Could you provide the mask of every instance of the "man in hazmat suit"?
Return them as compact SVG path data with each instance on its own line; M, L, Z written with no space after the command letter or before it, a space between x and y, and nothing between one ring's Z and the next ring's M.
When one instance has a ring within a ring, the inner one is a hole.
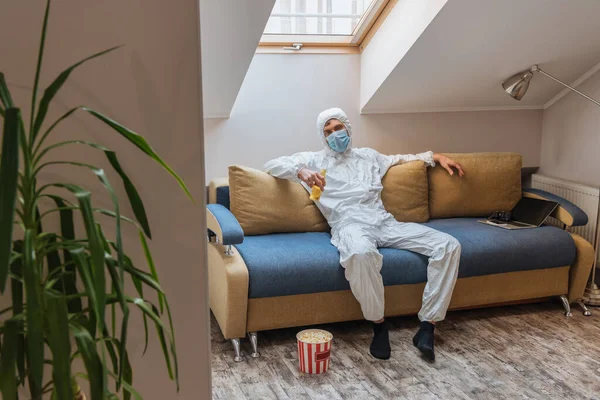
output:
M388 329L384 321L384 286L380 271L382 267L382 256L378 251L378 247L388 247L412 251L429 257L427 276L428 280L423 294L422 307L418 315L422 323L412 341L427 360L434 361L434 331L435 323L445 318L457 277L461 251L460 243L450 235L419 224L398 222L384 207L381 199L382 179L391 166L420 159L432 167L438 163L453 176L455 168L460 178L464 174L461 166L450 158L430 151L415 155L383 155L370 148L353 148L351 125L345 112L337 107L323 111L317 118L317 133L325 149L318 152L303 152L269 161L265 166L266 172L276 177L299 182L310 192L314 185L323 190L320 198L316 203L331 227L332 243L340 252L340 261L353 294L359 302L365 319L373 322L374 335L370 348L371 355L380 359L389 359L391 352ZM326 179L317 171L326 170Z

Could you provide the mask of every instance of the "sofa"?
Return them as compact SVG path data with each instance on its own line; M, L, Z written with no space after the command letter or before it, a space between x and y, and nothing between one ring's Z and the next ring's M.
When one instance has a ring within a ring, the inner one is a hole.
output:
M579 207L560 197L540 190L521 188L522 157L515 153L448 154L465 168L465 177L450 176L441 166L430 168L418 161L391 167L383 180L382 202L398 221L421 223L454 236L461 244L462 249L458 280L451 301L450 310L560 299L567 316L571 315L570 304L577 303L589 314L581 300L593 264L594 249L585 239L569 231L570 227L586 225L588 217ZM249 336L253 357L258 357L258 331L362 319L361 309L351 292L339 262L339 254L330 241L329 226L300 183L275 178L252 168L236 165L229 168L229 177L212 180L208 188L207 227L210 307L225 338L232 341L235 361L241 361L240 340ZM385 288L385 316L415 315L420 308L422 294L427 278L427 258L408 251L382 248L383 262L382 274ZM550 199L560 204L551 216L552 222L535 229L507 230L476 222L494 211L512 209L522 196Z

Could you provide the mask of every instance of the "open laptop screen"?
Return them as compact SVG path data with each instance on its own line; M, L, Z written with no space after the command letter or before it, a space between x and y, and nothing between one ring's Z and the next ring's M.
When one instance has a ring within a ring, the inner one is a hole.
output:
M523 197L512 211L512 220L537 226L541 225L544 221L553 211L557 207L558 203L556 202L532 198Z

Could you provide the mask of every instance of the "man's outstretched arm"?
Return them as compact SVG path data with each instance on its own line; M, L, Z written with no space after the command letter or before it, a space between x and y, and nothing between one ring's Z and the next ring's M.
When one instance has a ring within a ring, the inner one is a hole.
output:
M324 180L315 169L317 169L316 162L316 153L305 152L301 153L297 153L293 155L280 157L265 163L264 170L271 175L279 178L291 180L295 182L304 182L311 186L316 184L322 188L324 184Z
M430 151L417 154L401 154L388 156L377 153L377 156L380 167L380 171L383 176L391 166L419 160L424 162L429 166L434 167L438 163L447 170L450 175L454 175L452 168L456 168L460 177L464 176L464 172L461 166L456 162L450 158L441 154Z
M436 154L431 151L421 153L417 154L401 154L389 156L391 159L391 163L390 167L394 165L401 164L413 161L421 161L425 162L429 166L433 167L437 164L435 159Z

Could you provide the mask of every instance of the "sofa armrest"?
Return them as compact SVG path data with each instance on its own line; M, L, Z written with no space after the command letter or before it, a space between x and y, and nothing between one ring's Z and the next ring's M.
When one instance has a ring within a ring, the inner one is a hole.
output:
M523 196L558 202L560 206L553 212L552 216L559 220L568 226L582 226L588 224L588 216L583 210L573 203L559 196L540 189L526 188L528 189L523 189Z
M209 204L206 206L207 224L207 228L215 234L218 238L220 243L224 245L233 245L242 243L244 238L244 233L242 228L236 218L228 209L221 205L217 204Z
M570 303L582 299L586 285L588 281L594 262L595 252L593 246L586 240L580 236L572 233L570 233L577 249L577 256L575 262L570 268L569 289L568 298Z
M208 282L210 307L221 330L225 339L242 338L246 337L247 327L249 276L247 267L237 249L233 247L230 252L226 252L223 245L212 242L207 244L208 256Z

